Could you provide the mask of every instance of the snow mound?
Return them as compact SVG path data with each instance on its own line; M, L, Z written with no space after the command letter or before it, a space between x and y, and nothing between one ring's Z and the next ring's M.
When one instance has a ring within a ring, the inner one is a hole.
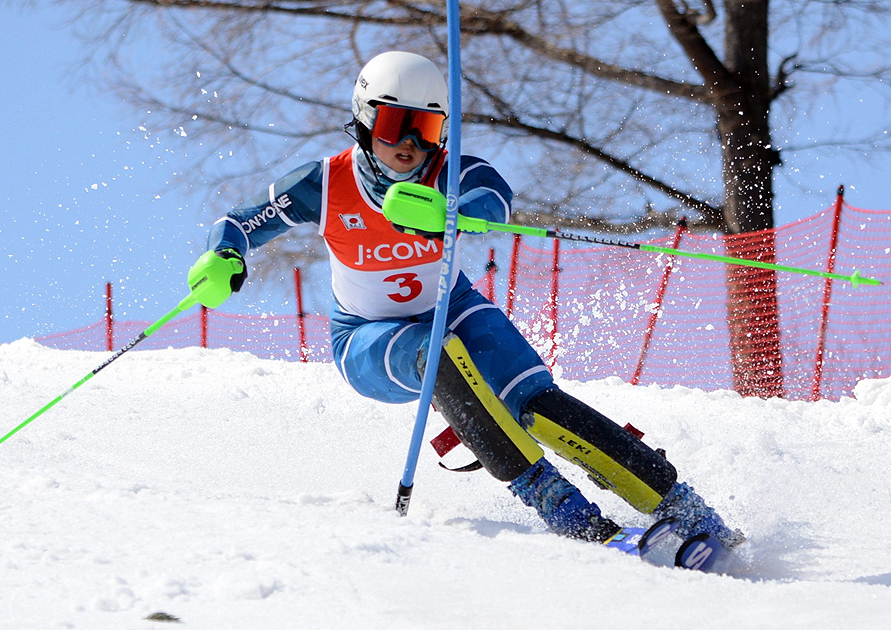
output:
M616 379L560 385L622 424L629 422L646 433L646 443L664 448L682 476L749 538L723 576L650 567L611 550L553 536L502 485L484 473L454 474L441 469L431 448L424 446L409 516L400 519L392 508L415 416L415 405L386 405L360 398L344 384L332 365L265 361L241 352L196 349L130 352L0 446L0 553L4 578L0 596L0 630L156 628L162 612L193 628L489 628L606 627L647 628L778 627L791 628L884 627L891 598L891 550L888 545L891 465L891 380L863 381L849 400L811 403L741 398L733 392L630 386ZM106 353L56 351L26 339L0 345L0 433L4 434L108 358ZM643 524L647 520L612 495L598 490L578 471L552 458L606 513L622 523ZM428 438L445 426L434 413Z

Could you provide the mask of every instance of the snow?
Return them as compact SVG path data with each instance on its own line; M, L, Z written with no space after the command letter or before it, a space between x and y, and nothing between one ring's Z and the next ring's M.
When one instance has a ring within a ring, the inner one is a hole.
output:
M499 483L483 472L461 474L444 471L425 441L408 516L401 519L392 508L415 416L414 404L391 406L360 398L345 385L332 365L263 361L247 353L194 349L129 352L0 446L0 629L156 629L166 625L145 618L161 611L182 620L166 627L257 630L302 628L435 629L468 628L885 628L891 607L891 527L885 517L891 504L891 380L861 381L853 398L812 403L742 398L731 392L631 386L616 379L560 385L619 422L644 430L646 443L665 448L680 474L750 538L720 575L654 567L606 548L554 536ZM108 354L53 350L24 339L0 346L0 436L7 432L104 361ZM647 521L614 496L595 488L578 471L551 457L609 515L629 525ZM428 438L445 426L432 414Z

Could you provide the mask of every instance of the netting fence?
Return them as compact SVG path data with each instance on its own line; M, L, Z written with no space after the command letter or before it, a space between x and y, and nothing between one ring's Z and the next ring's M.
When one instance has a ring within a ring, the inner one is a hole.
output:
M673 235L652 244L691 251L745 256L747 249L758 250L769 235L775 261L780 264L849 275L855 272L887 282L882 286L852 287L851 283L783 272L750 271L736 290L754 296L775 280L778 320L775 331L761 314L734 314L730 306L735 298L728 289L728 267L714 262L661 255L634 250L546 243L515 239L507 311L552 367L564 378L586 380L616 375L631 383L689 386L708 390L736 389L730 350L734 316L762 322L747 331L751 353L765 353L771 337L776 338L779 354L763 365L781 370L782 396L796 400L835 399L850 395L859 379L891 377L891 212L866 210L847 205L840 196L835 205L819 214L769 232L736 236L703 236L680 229Z
M881 279L885 285L852 287L851 283L789 273L750 269L743 276L719 263L612 247L596 247L517 237L513 244L505 299L506 311L559 377L583 381L617 375L630 383L690 386L703 389L742 389L737 368L741 356L758 356L753 378L774 384L770 394L798 400L835 399L850 395L859 379L891 377L891 211L864 210L847 204L840 193L835 203L821 213L768 232L733 236L694 234L679 226L674 234L650 243L688 251L756 258L765 254L779 264L849 275L857 270L861 275ZM282 316L232 315L204 309L173 321L140 344L141 349L194 346L221 347L249 351L261 357L299 361L330 361L327 316L302 313L299 272L296 276L298 312ZM57 348L110 349L135 337L152 322L113 320L109 288L106 319L81 329L37 338L40 343ZM495 301L494 264L476 285Z

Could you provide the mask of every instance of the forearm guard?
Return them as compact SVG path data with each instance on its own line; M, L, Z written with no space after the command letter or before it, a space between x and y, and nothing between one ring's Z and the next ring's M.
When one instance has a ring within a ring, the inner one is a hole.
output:
M513 481L544 455L540 446L519 424L482 378L460 339L452 334L448 334L444 341L442 358L439 363L433 398L434 404L461 440L474 454L489 473L501 481Z

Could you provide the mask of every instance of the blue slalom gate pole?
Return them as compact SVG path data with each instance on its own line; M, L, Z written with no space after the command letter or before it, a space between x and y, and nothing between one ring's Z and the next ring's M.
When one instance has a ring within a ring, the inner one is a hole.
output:
M414 427L404 470L396 500L396 510L402 517L407 514L413 487L413 482L433 394L442 347L452 279L457 264L456 249L460 165L461 87L460 44L460 17L458 0L447 0L449 91L449 133L447 143L449 158L447 169L447 207L441 268L428 354Z

